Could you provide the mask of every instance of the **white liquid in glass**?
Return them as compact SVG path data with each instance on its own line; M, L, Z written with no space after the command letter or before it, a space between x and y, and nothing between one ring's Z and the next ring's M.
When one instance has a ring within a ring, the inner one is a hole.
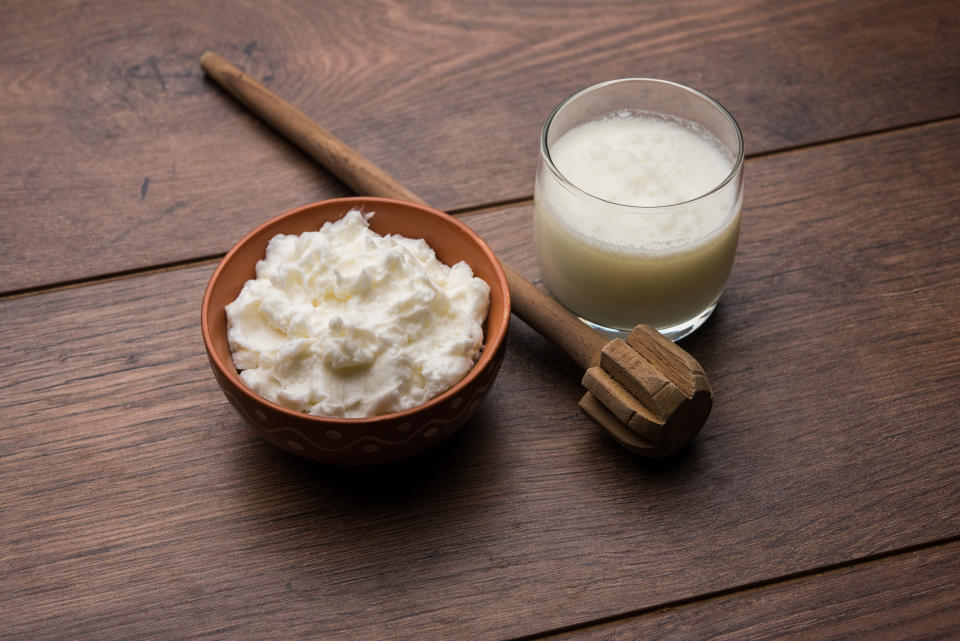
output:
M555 179L547 166L541 166L536 185L534 223L538 256L546 285L559 301L584 319L609 328L630 330L640 322L662 329L684 323L715 304L722 291L732 265L738 237L741 202L740 187L715 190L731 173L734 161L714 137L692 123L653 114L624 112L573 127L550 146L549 153L554 166L570 184Z

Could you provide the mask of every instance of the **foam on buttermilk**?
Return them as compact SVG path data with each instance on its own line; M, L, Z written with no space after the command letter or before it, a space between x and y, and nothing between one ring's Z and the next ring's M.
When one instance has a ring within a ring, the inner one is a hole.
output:
M692 122L643 112L620 111L604 118L581 124L565 133L550 147L550 156L554 165L571 184L590 195L611 203L652 209L641 212L587 208L564 193L544 195L556 203L551 209L563 224L597 242L636 249L655 249L662 245L695 244L727 222L735 208L733 203L689 203L715 189L729 176L734 162L713 135ZM664 213L661 207L688 203Z

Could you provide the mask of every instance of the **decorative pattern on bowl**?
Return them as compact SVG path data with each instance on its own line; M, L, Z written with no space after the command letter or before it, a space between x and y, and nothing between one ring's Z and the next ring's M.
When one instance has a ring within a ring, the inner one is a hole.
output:
M278 413L270 413L252 402L244 395L228 391L232 385L214 368L215 374L228 401L256 432L267 441L289 453L316 461L348 465L374 465L399 460L422 452L435 446L459 430L476 412L492 387L503 361L506 343L501 343L493 359L483 370L474 384L458 394L447 397L435 407L402 420L383 421L376 431L357 431L350 424L339 428L319 429L309 415L303 414L304 420Z

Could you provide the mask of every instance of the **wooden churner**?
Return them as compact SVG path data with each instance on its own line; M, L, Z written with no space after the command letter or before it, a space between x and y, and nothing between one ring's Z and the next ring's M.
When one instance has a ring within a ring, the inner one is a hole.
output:
M509 284L513 311L532 327L556 344L586 370L582 382L587 389L579 406L616 440L629 450L644 456L665 456L677 452L698 432L706 420L712 405L712 392L703 369L694 358L650 327L640 324L625 340L617 339L609 342L552 298L507 266L503 265ZM208 51L201 57L201 66L214 81L294 144L321 164L358 193L426 203L339 139L218 55Z

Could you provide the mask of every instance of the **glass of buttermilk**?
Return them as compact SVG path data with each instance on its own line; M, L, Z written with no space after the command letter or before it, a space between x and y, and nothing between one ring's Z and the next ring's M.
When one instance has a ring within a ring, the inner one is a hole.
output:
M675 341L698 329L715 309L732 267L739 233L742 199L743 138L736 120L717 102L699 91L668 81L638 78L609 81L586 88L558 104L543 125L535 190L534 227L537 258L543 280L552 295L589 325L611 336L626 336L637 324L648 324Z

